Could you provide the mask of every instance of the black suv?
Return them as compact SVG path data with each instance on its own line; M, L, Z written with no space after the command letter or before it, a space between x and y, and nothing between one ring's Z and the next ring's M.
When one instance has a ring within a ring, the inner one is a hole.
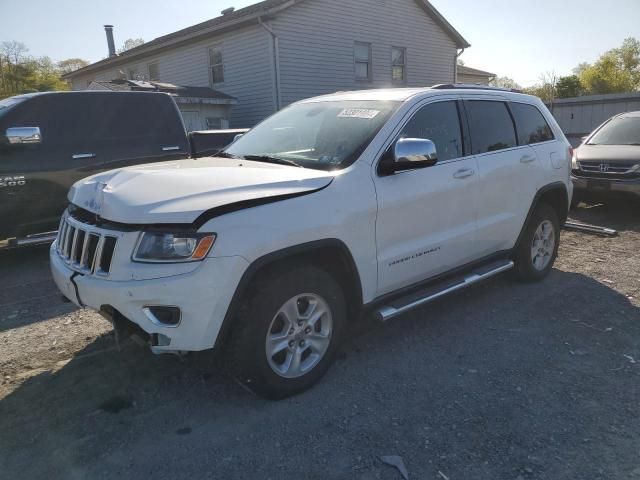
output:
M67 204L67 193L71 185L80 179L99 172L124 166L183 158L193 155L192 146L186 134L180 113L173 99L165 93L83 91L28 94L0 100L0 240L10 240L9 245L22 245L41 242L52 236L45 234L57 229L59 219ZM207 150L211 149L210 141L228 140L218 134L218 138L207 141ZM200 135L200 141L208 140Z

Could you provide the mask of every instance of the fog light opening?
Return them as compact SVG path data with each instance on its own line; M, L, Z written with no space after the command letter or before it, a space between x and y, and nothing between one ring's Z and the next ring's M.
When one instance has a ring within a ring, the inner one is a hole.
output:
M151 343L152 347L155 346L169 346L171 342L171 338L165 335L161 334L152 334L151 337Z
M173 306L148 306L143 308L143 310L148 318L157 325L167 327L175 327L179 325L181 320L181 312L180 308Z

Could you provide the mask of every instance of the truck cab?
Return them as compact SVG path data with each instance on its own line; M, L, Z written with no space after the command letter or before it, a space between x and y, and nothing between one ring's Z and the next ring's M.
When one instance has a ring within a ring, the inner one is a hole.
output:
M13 238L25 244L42 240L41 234L56 230L60 216L67 206L67 191L76 181L100 172L130 165L164 161L187 157L191 152L179 111L169 95L158 93L128 92L56 92L21 95L0 101L0 240Z

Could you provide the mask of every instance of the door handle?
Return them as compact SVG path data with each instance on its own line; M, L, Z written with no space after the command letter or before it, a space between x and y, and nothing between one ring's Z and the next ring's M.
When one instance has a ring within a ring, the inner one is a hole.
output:
M173 151L180 150L180 147L178 146L167 146L162 148L163 151Z
M83 159L94 158L97 156L93 153L83 153L79 154L76 154L72 155L72 159Z
M520 158L520 162L524 164L529 163L530 163L536 160L536 157L527 155L525 155Z
M474 175L476 172L472 169L464 168L466 169L461 169L454 173L453 177L457 179L463 179Z

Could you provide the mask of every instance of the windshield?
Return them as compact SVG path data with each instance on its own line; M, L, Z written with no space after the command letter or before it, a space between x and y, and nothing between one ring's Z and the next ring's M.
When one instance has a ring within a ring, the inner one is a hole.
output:
M4 113L11 107L12 107L25 100L25 98L14 97L10 97L2 100L0 100L0 116Z
M328 101L297 104L290 106L261 123L226 149L224 153L241 158L269 157L297 164L304 167L328 170L342 169L353 163L359 156L398 106L400 102L380 101Z
M601 128L588 142L589 145L640 145L640 116L638 117L622 117L613 119Z

